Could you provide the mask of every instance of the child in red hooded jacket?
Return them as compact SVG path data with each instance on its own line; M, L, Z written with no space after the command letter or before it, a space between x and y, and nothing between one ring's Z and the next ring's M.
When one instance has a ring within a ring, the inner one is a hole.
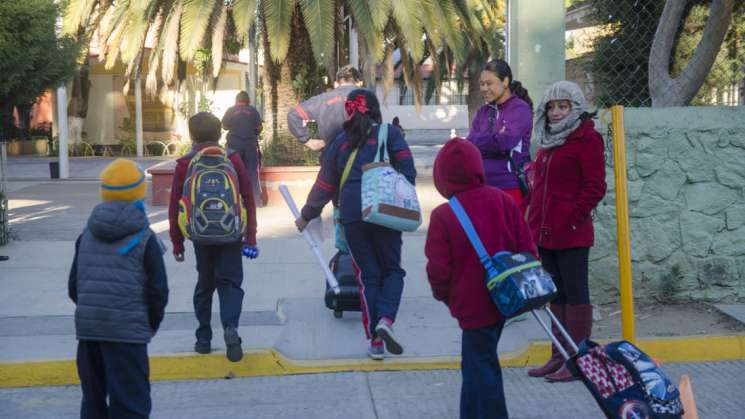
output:
M446 304L462 329L462 386L460 408L460 418L508 418L497 351L497 346L505 321L492 301L485 284L485 272L477 255L455 215L448 204L441 204L432 213L425 248L428 278L435 298ZM457 196L489 254L501 251L537 253L527 225L518 207L509 195L494 187L486 186L483 163L478 148L466 140L457 138L447 142L436 158L433 171L435 187L445 199Z

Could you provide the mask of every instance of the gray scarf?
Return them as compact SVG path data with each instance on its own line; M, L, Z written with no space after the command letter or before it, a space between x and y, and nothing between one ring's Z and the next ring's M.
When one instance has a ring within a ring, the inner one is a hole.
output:
M563 145L570 134L578 128L581 123L581 117L586 111L587 106L584 95L580 87L575 83L568 81L559 81L550 86L545 93L543 98L536 110L537 118L535 122L533 133L534 137L542 148L550 148ZM572 109L567 117L557 123L548 123L548 119L546 107L549 101L567 100L571 103Z

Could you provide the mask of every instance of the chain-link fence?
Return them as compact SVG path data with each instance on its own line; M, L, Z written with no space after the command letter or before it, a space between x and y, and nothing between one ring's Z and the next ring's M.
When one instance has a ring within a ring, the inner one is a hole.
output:
M745 1L735 0L731 18L712 5L718 2L711 0L691 0L681 2L680 19L660 19L666 2L662 0L587 0L574 3L567 11L567 78L581 85L589 98L598 106L605 107L615 104L637 107L683 105L708 105L731 106L745 105ZM661 25L672 41L668 48L653 48L655 34ZM725 39L720 43L714 35L720 27ZM712 27L702 41L703 34L709 20Z

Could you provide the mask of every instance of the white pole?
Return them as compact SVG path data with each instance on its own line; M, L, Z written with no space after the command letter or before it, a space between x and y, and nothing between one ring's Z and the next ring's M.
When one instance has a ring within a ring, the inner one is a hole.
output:
M143 139L143 124L142 107L142 103L141 80L139 76L135 80L135 118L136 140L136 151L137 157L143 157L144 140Z
M312 237L309 231L306 228L303 232L303 236L313 252L326 277L329 286L337 296L340 292L339 284L334 275L329 268L327 263L322 254L316 242ZM279 190L282 195L295 220L300 217L300 213L286 185L280 185Z
M58 137L59 159L59 163L60 179L69 179L68 132L66 87L64 84L57 88L57 103L58 125Z
M350 18L349 48L349 53L350 65L351 65L359 70L359 53L358 34L357 29L353 27Z

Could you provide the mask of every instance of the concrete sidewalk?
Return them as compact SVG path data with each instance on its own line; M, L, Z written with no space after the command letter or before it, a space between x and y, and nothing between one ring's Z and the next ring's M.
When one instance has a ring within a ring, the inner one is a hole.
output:
M424 270L426 262L423 252L428 215L434 207L445 201L435 191L430 178L423 176L417 184L426 220L419 231L405 234L402 261L407 273L401 311L395 327L407 350L402 357L389 357L383 364L370 361L365 356L365 341L359 313L345 313L343 319L336 319L323 303L324 285L323 275L304 241L294 228L289 210L281 206L258 209L260 258L254 261L244 260L244 288L246 292L240 329L246 349L253 351L239 364L230 364L224 358L219 322L215 321L214 355L198 356L192 352L196 323L193 317L192 296L196 275L193 253L187 245L186 263L176 263L169 253L166 258L171 294L163 327L149 347L154 380L290 374L329 371L354 371L384 369L458 368L460 349L460 330L444 305L432 299ZM67 279L76 239L98 199L98 183L94 181L27 181L9 182L10 220L15 240L0 250L11 258L0 266L0 387L75 383L76 377L73 360L76 346L73 323L74 306L67 297ZM734 336L643 342L642 346L664 361L745 359L745 337ZM533 319L511 324L504 332L499 350L505 366L522 366L541 362L549 355L544 332ZM166 207L150 207L149 212L152 227L168 244ZM322 246L325 255L332 256L332 226L328 210L324 216L327 241ZM76 164L89 165L83 172L92 173L106 161L80 159ZM20 164L10 173L23 173L24 165ZM297 196L300 205L304 198Z
M421 419L450 419L458 417L461 378L459 371L406 371L402 372L370 372L300 375L281 377L260 377L243 379L165 382L157 382L152 385L153 417L160 419L227 419L242 418L265 419ZM541 379L529 378L524 368L503 369L506 399L511 419L570 419L603 417L593 398L580 382L551 384ZM682 373L690 376L700 419L745 418L745 401L742 397L744 361L715 363L685 364L665 364L664 369L676 383ZM0 389L0 410L7 418L62 419L79 417L80 391L78 385L27 389Z

